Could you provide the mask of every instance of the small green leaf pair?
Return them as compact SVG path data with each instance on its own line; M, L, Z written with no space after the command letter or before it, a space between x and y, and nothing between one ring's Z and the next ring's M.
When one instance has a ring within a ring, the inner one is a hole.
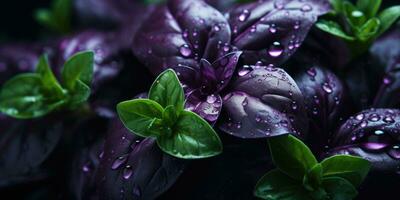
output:
M303 142L291 135L285 135L283 136L273 137L268 140L273 161L277 168L269 172L262 177L257 184L255 190L255 195L260 198L271 200L307 200L311 199L320 200L324 199L343 200L353 199L357 194L356 186L357 188L369 172L370 164L368 161L361 158L347 155L339 155L330 157L318 163L316 159L310 150Z
M356 55L360 54L368 49L373 40L374 40L388 29L400 16L400 5L387 8L379 13L378 12L381 4L381 0L358 0L355 6L350 2L346 0L330 0L333 9L334 10L325 17L319 20L316 25L321 30L341 38L348 42L348 43Z
M53 0L52 2L51 9L40 9L35 12L35 17L38 22L39 23L44 26L50 29L59 33L69 33L71 28L71 16L72 4L71 0Z
M15 118L24 119L35 118L43 116L55 110L62 108L68 108L72 109L86 101L90 95L90 87L93 71L93 52L88 51L75 54L65 64L62 71L62 85L58 82L51 69L46 55L41 56L37 65L36 73L25 73L16 76L4 83L0 92L0 111L5 114Z
M191 159L204 158L214 156L222 152L222 145L218 136L211 126L206 121L196 114L192 112L184 110L184 103L185 101L183 89L179 81L177 76L173 70L167 70L160 75L152 85L147 99L136 99L119 103L117 106L117 110L123 123L129 130L138 135L144 137L153 137L157 139L158 146L165 152L176 157L186 159Z

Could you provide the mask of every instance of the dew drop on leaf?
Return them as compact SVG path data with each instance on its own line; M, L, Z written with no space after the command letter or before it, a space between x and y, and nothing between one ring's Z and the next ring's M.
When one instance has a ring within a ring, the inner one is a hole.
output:
M273 57L277 57L281 55L282 55L283 51L284 50L282 45L278 42L273 42L273 43L269 49L268 52L269 55Z
M186 44L184 45L182 45L179 50L182 56L187 57L189 57L192 53L192 52L188 45Z

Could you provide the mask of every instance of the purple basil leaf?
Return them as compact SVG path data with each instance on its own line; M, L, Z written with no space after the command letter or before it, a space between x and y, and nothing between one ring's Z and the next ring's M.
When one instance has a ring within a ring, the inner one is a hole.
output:
M258 138L275 136L290 133L298 134L302 137L307 133L308 121L302 94L295 82L285 71L279 68L275 68L260 66L244 66L238 72L238 77L231 82L230 92L224 98L224 119L219 127L225 132L241 138Z
M104 147L105 137L109 127L109 121L111 118L110 113L108 114L96 115L92 117L81 119L74 129L73 133L74 135L69 143L67 148L71 148L71 160L68 164L68 172L67 176L68 180L68 189L67 194L68 199L74 199L78 200L89 199L99 199L96 195L96 174L100 165L100 160L104 154L102 152ZM105 111L106 108L97 107L96 112L101 108L102 112L111 112L109 111Z
M78 52L83 51L92 50L95 54L94 59L95 63L94 67L93 84L94 89L106 81L116 77L120 71L122 67L122 62L120 54L123 49L123 45L122 42L123 38L119 38L121 35L118 34L118 32L110 32L106 33L93 31L86 31L81 33L64 38L60 41L58 47L59 53L58 64L57 69L60 70L65 61L70 57ZM60 72L56 72L56 74L60 74Z
M159 6L142 25L134 39L133 50L136 56L149 68L152 73L156 75L168 68L173 68L176 72L180 74L180 78L183 83L187 84L194 80L195 75L199 70L200 61L202 58L212 62L230 50L230 28L225 18L221 13L203 1L193 0L169 0L166 5Z
M220 95L218 94L214 95L214 94L208 96L203 99L202 100L202 95L197 91L193 91L195 92L190 93L187 97L185 105L185 109L189 110L196 113L206 120L212 124L210 125L214 125L218 118L220 114L222 107L222 99Z
M317 66L313 66L301 71L295 78L296 82L304 97L307 112L311 121L310 134L310 139L316 142L317 146L324 146L330 136L330 131L336 127L339 119L345 110L347 101L346 100L345 88L340 79L332 72L327 69Z
M206 60L202 58L200 68L201 74L196 82L200 83L186 89L186 94L187 98L186 105L186 109L195 112L212 124L215 124L220 114L222 106L222 101L221 97L218 93L226 87L230 81L235 71L236 66L239 60L241 52L235 52L229 53L215 61L212 65Z
M162 152L157 145L155 139L151 138L143 139L129 132L117 118L113 123L105 144L103 156L100 162L100 167L96 176L98 185L98 194L100 199L154 199L172 186L182 172L185 166L183 161L170 156Z
M232 44L244 52L243 58L246 64L256 64L256 62L261 61L265 64L279 65L288 59L302 43L312 25L316 22L317 17L329 11L329 2L316 0L307 1L287 0L279 0L275 1L269 0L261 0L239 6L228 12L228 19L233 35Z
M372 56L376 57L381 67L385 69L385 74L383 75L379 90L375 97L374 102L374 107L388 108L393 107L400 107L400 43L400 29L397 29L387 34L383 37L377 40L373 45L370 50Z
M373 57L367 54L359 58L350 62L347 69L342 71L344 76L344 80L346 83L347 88L349 88L349 95L351 98L354 106L358 111L370 108L373 103L373 100L382 82L382 78L384 74L384 70L383 67L378 67L379 65Z
M46 118L31 120L27 120L21 121L8 118L0 114L0 130L2 130L0 137L0 188L20 184L28 183L42 180L48 177L48 172L42 168L43 163L47 160L56 147L60 140L63 132L63 124L53 116Z
M230 53L223 56L217 59L212 65L215 70L216 75L218 80L217 87L215 92L219 92L225 88L227 86L231 79L235 71L236 67L237 64L242 53L243 52L237 51Z
M356 114L344 123L332 138L332 149L329 154L349 154L363 157L371 162L374 170L392 173L396 172L400 163L400 128L399 124L400 120L400 110L394 109L369 109Z

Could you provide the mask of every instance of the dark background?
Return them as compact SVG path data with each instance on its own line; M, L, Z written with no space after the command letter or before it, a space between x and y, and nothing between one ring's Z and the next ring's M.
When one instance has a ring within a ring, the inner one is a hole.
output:
M48 8L50 4L51 0L13 0L9 1L3 0L0 4L0 43L7 42L15 42L32 41L39 40L46 37L45 33L45 29L36 22L33 16L35 10L39 8ZM399 4L400 0L383 0L383 6L381 7L386 7L390 5ZM379 184L380 181L385 182L387 177L375 182ZM369 197L360 197L360 199L369 199ZM184 179L180 184L185 184ZM210 166L200 166L206 168ZM203 191L199 190L199 194ZM232 164L233 167L237 165ZM173 193L175 191L169 191ZM213 167L219 167L217 166L212 166Z
M35 20L33 16L35 10L39 8L48 8L50 4L51 0L17 0L7 1L5 0L0 2L0 42L9 41L27 41L32 40L39 39L44 36L41 34L45 31ZM400 0L383 0L381 8L400 3Z
M45 8L49 7L51 0L13 0L11 1L2 1L0 4L0 40L14 40L12 41L19 40L17 41L26 40L33 40L39 38L39 33L43 30L41 26L35 22L33 15L35 10L39 8Z

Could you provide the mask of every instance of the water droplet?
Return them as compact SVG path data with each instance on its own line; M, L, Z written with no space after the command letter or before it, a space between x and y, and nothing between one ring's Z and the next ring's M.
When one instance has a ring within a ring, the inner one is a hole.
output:
M363 121L360 125L360 127L364 128L365 127L369 124L368 123L367 121Z
M352 11L351 16L352 14L352 17L358 18L363 16L364 15L361 11L357 10L353 10L355 11Z
M239 70L238 73L239 76L244 76L248 74L248 73L252 71L252 68L250 66L246 65L245 64L242 68L242 69Z
M315 68L313 67L309 69L308 69L306 73L310 76L313 77L315 77L317 73Z
M317 116L318 112L317 108L314 108L312 112L315 116L316 114Z
M89 172L90 170L90 163L87 163L82 166L82 171L85 172Z
M217 101L217 97L214 95L209 95L208 97L207 95L207 100L206 101L211 104L215 103Z
M256 32L257 27L254 25L253 25L250 30L251 34L252 33Z
M112 163L111 169L112 169L114 170L119 168L122 164L126 162L127 158L127 157L128 156L124 155L119 157Z
M323 89L326 93L331 94L333 92L332 88L328 83L324 83L322 86Z
M220 32L220 28L221 29L219 25L214 25L214 31L218 32L219 30Z
M205 22L205 20L203 19L201 19L199 20L200 24L204 24Z
M394 123L395 122L393 118L390 116L386 116L383 120L384 122L389 123Z
M295 110L297 109L297 104L294 100L292 103L292 109Z
M183 33L183 37L186 38L187 38L189 34L188 35L188 30L186 28Z
M308 12L312 10L312 8L309 4L305 4L301 7L301 11L306 12Z
M396 144L398 145L393 145L392 147L388 152L389 155L393 158L398 160L399 158L400 160L400 145Z
M380 116L377 114L374 114L370 115L369 119L368 117L369 121L376 122L380 120Z
M358 114L355 118L360 121L364 119L364 114L360 113L362 114Z
M102 159L104 155L104 151L102 151L99 155L98 157L101 159Z
M130 165L126 165L126 167L124 169L123 174L123 178L125 179L129 179L133 173L132 167Z
M271 26L269 29L270 33L276 33L277 31L277 29L276 28Z
M249 10L245 9L246 10L242 10L244 11L239 15L238 20L242 22L244 22L248 18L250 14Z
M300 22L298 21L296 21L294 27L292 27L296 30L300 28Z
M389 145L387 144L382 142L377 141L373 142L370 142L364 143L360 146L368 150L375 150L373 151L381 150L387 147Z
M186 44L184 45L182 45L179 50L182 56L187 57L189 57L192 53L192 52L188 45Z
M283 3L279 1L275 1L274 3L274 7L279 10L283 9L284 8L284 4Z
M380 130L375 130L374 133L376 135L383 135L384 133L384 131Z
M228 43L225 43L224 48L223 46L223 51L228 52L230 49L230 47Z
M245 98L242 103L242 106L246 106L248 103L248 102L247 98Z
M262 120L260 116L256 116L255 120L256 122L260 122Z
M393 81L391 77L387 76L386 75L383 79L383 83L386 85L390 85L392 82Z
M283 53L283 49L284 50L282 45L278 42L273 42L273 43L269 49L268 52L269 55L273 57L277 57L281 55Z

